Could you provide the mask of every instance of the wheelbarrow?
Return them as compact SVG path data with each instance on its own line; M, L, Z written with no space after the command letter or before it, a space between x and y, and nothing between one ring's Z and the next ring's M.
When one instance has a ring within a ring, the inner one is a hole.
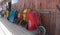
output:
M41 26L41 18L39 13L34 11L35 12L31 11L33 12L29 12L28 15L28 30L36 30L38 33L38 35L45 35L46 32L45 27Z
M30 10L27 8L22 12L21 11L18 15L18 18L19 24L27 28L27 23L26 25L27 21L28 23L27 14Z
M9 21L13 23L16 21L18 12L16 11L18 10L12 9L11 10L9 16Z
M5 13L7 19L9 20L9 11L7 9Z

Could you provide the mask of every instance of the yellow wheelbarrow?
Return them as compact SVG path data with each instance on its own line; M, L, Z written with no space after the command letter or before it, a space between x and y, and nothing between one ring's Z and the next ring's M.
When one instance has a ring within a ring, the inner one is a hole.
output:
M9 15L9 11L7 9L5 13L5 14L8 20Z

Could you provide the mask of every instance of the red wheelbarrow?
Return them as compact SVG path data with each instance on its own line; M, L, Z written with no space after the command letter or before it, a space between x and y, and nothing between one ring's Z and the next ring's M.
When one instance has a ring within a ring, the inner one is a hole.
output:
M20 17L18 19L20 23L19 24L25 27L29 30L37 30L38 34L39 35L45 35L46 31L44 27L42 26L41 25L41 18L39 13L34 11L28 11L30 12L27 12L23 13L21 11L18 17ZM27 10L27 9L26 8L26 10Z

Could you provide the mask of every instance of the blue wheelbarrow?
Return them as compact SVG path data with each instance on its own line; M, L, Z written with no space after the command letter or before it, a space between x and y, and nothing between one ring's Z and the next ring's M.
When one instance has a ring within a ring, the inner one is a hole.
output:
M16 21L18 12L16 11L18 10L12 9L11 10L9 16L9 21L13 23Z

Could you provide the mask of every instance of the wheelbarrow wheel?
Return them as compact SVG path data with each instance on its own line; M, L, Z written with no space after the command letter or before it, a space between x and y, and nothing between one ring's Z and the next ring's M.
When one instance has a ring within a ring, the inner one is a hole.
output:
M28 31L28 24L26 24L25 27Z
M24 28L26 24L26 23L23 19L22 22L19 24L22 25Z
M46 34L46 30L45 27L41 26L39 27L39 31L41 35L45 35Z
M21 20L19 24L21 25L27 29L28 29L28 25L27 22L26 22L23 20Z
M9 20L9 17L7 17L7 20Z
M14 22L16 24L20 23L19 22L18 19L15 19Z
M8 15L7 20L9 20L9 16Z
M24 24L24 20L20 20L19 25L23 25Z

